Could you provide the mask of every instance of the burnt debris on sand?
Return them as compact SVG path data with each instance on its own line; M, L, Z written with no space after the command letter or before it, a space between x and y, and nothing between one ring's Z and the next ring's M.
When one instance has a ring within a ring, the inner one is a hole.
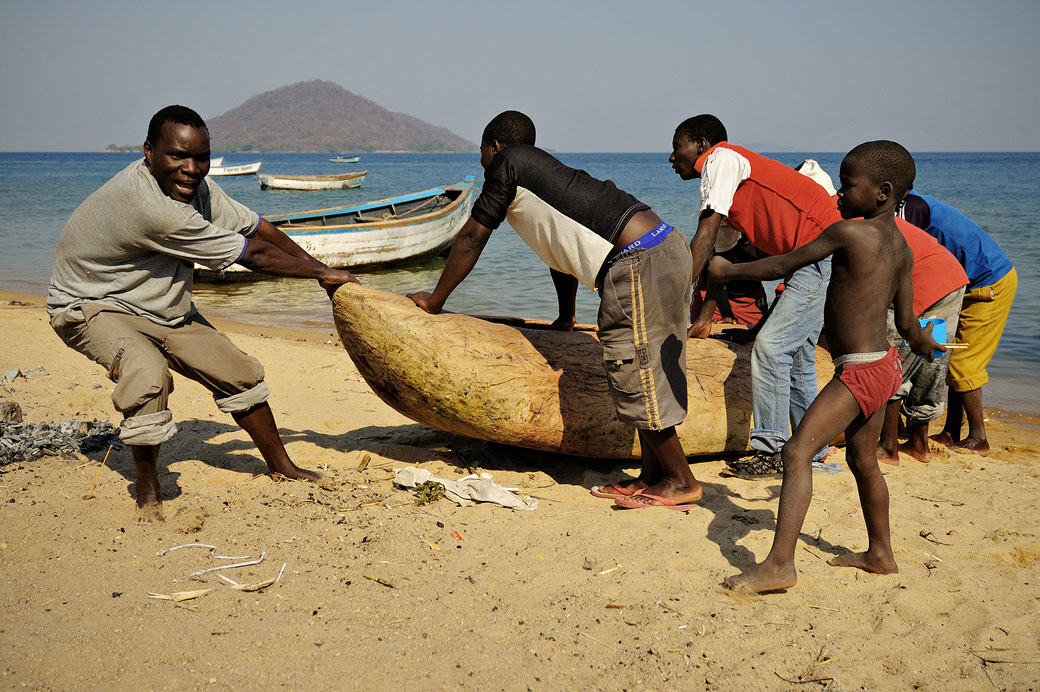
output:
M85 454L106 449L108 445L121 445L116 428L108 421L72 421L54 423L24 422L0 422L0 467L10 463L31 461L44 456L74 457L77 452Z

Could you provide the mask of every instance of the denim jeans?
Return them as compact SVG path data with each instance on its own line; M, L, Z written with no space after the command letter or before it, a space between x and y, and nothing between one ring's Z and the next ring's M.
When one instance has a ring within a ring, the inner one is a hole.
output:
M798 425L817 393L816 362L816 347L822 327L826 294L831 272L831 257L798 270L785 283L785 289L755 340L751 358L751 378L754 425L750 437L750 445L753 450L771 454L779 452L789 436L789 431ZM821 459L826 451L826 445L815 455L814 460Z

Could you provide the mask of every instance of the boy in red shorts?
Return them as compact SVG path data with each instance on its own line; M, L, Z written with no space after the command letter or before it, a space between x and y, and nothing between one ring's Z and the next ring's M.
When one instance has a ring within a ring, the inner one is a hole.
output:
M878 574L898 572L891 546L888 513L888 489L878 467L876 452L885 404L902 383L899 358L886 339L887 306L895 303L896 325L915 353L925 355L941 348L920 325L913 310L912 254L895 223L894 210L914 183L915 167L911 155L895 142L877 141L864 143L850 151L841 164L838 204L843 220L826 228L816 239L790 253L747 264L732 265L721 258L714 258L708 268L713 281L740 278L767 280L784 277L796 269L832 256L832 275L826 298L824 322L828 344L835 361L835 376L817 396L782 451L784 472L774 540L769 554L763 562L724 581L727 587L743 587L756 592L785 589L797 582L794 560L795 547L812 494L811 459L822 442L834 439L844 428L847 460L857 482L869 538L867 552L836 557L828 564L855 567Z

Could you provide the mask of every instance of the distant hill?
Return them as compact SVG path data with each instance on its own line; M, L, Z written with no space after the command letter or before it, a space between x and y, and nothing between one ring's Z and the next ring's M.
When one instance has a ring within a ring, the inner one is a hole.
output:
M331 82L315 80L286 86L254 96L241 105L219 116L207 119L213 151L256 151L365 152L388 151L426 152L475 152L479 147L444 128L435 126L408 115L392 112Z

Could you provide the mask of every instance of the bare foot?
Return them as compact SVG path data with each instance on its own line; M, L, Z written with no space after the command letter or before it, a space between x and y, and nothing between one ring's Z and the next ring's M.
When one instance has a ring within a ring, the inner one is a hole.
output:
M646 488L640 500L653 504L662 504L645 496L652 495L664 498L678 505L699 501L703 495L703 488L695 479L691 485L680 487L664 481Z
M793 564L785 567L777 568L768 563L763 562L748 570L737 575L727 577L724 581L724 587L732 589L745 589L755 593L787 589L794 586L798 580Z
M891 454L879 446L877 452L877 462L899 467L900 463L898 452Z
M954 449L958 451L976 453L982 455L986 455L991 450L987 440L979 440L968 436L959 442L949 445Z
M161 504L157 503L150 503L143 505L138 504L137 513L137 523L142 524L161 523L165 521L164 517L161 510Z
M143 509L147 507L159 506L161 503L161 491L157 477L154 475L139 475L136 480L134 489L138 508Z
M932 458L932 454L926 445L923 450L910 443L904 443L899 445L899 451L912 457L923 463L929 463ZM881 461L880 456L878 461Z
M828 561L828 565L840 567L854 567L870 573L881 574L892 574L898 572L898 567L893 556L878 557L865 552L837 556Z
M950 447L954 446L958 443L949 432L941 431L940 433L930 436L930 439L940 444Z
M278 468L268 465L272 475L276 478L280 476L292 480L297 480L309 482L318 482L322 479L322 475L316 472L301 468L290 462L285 465L278 465Z

